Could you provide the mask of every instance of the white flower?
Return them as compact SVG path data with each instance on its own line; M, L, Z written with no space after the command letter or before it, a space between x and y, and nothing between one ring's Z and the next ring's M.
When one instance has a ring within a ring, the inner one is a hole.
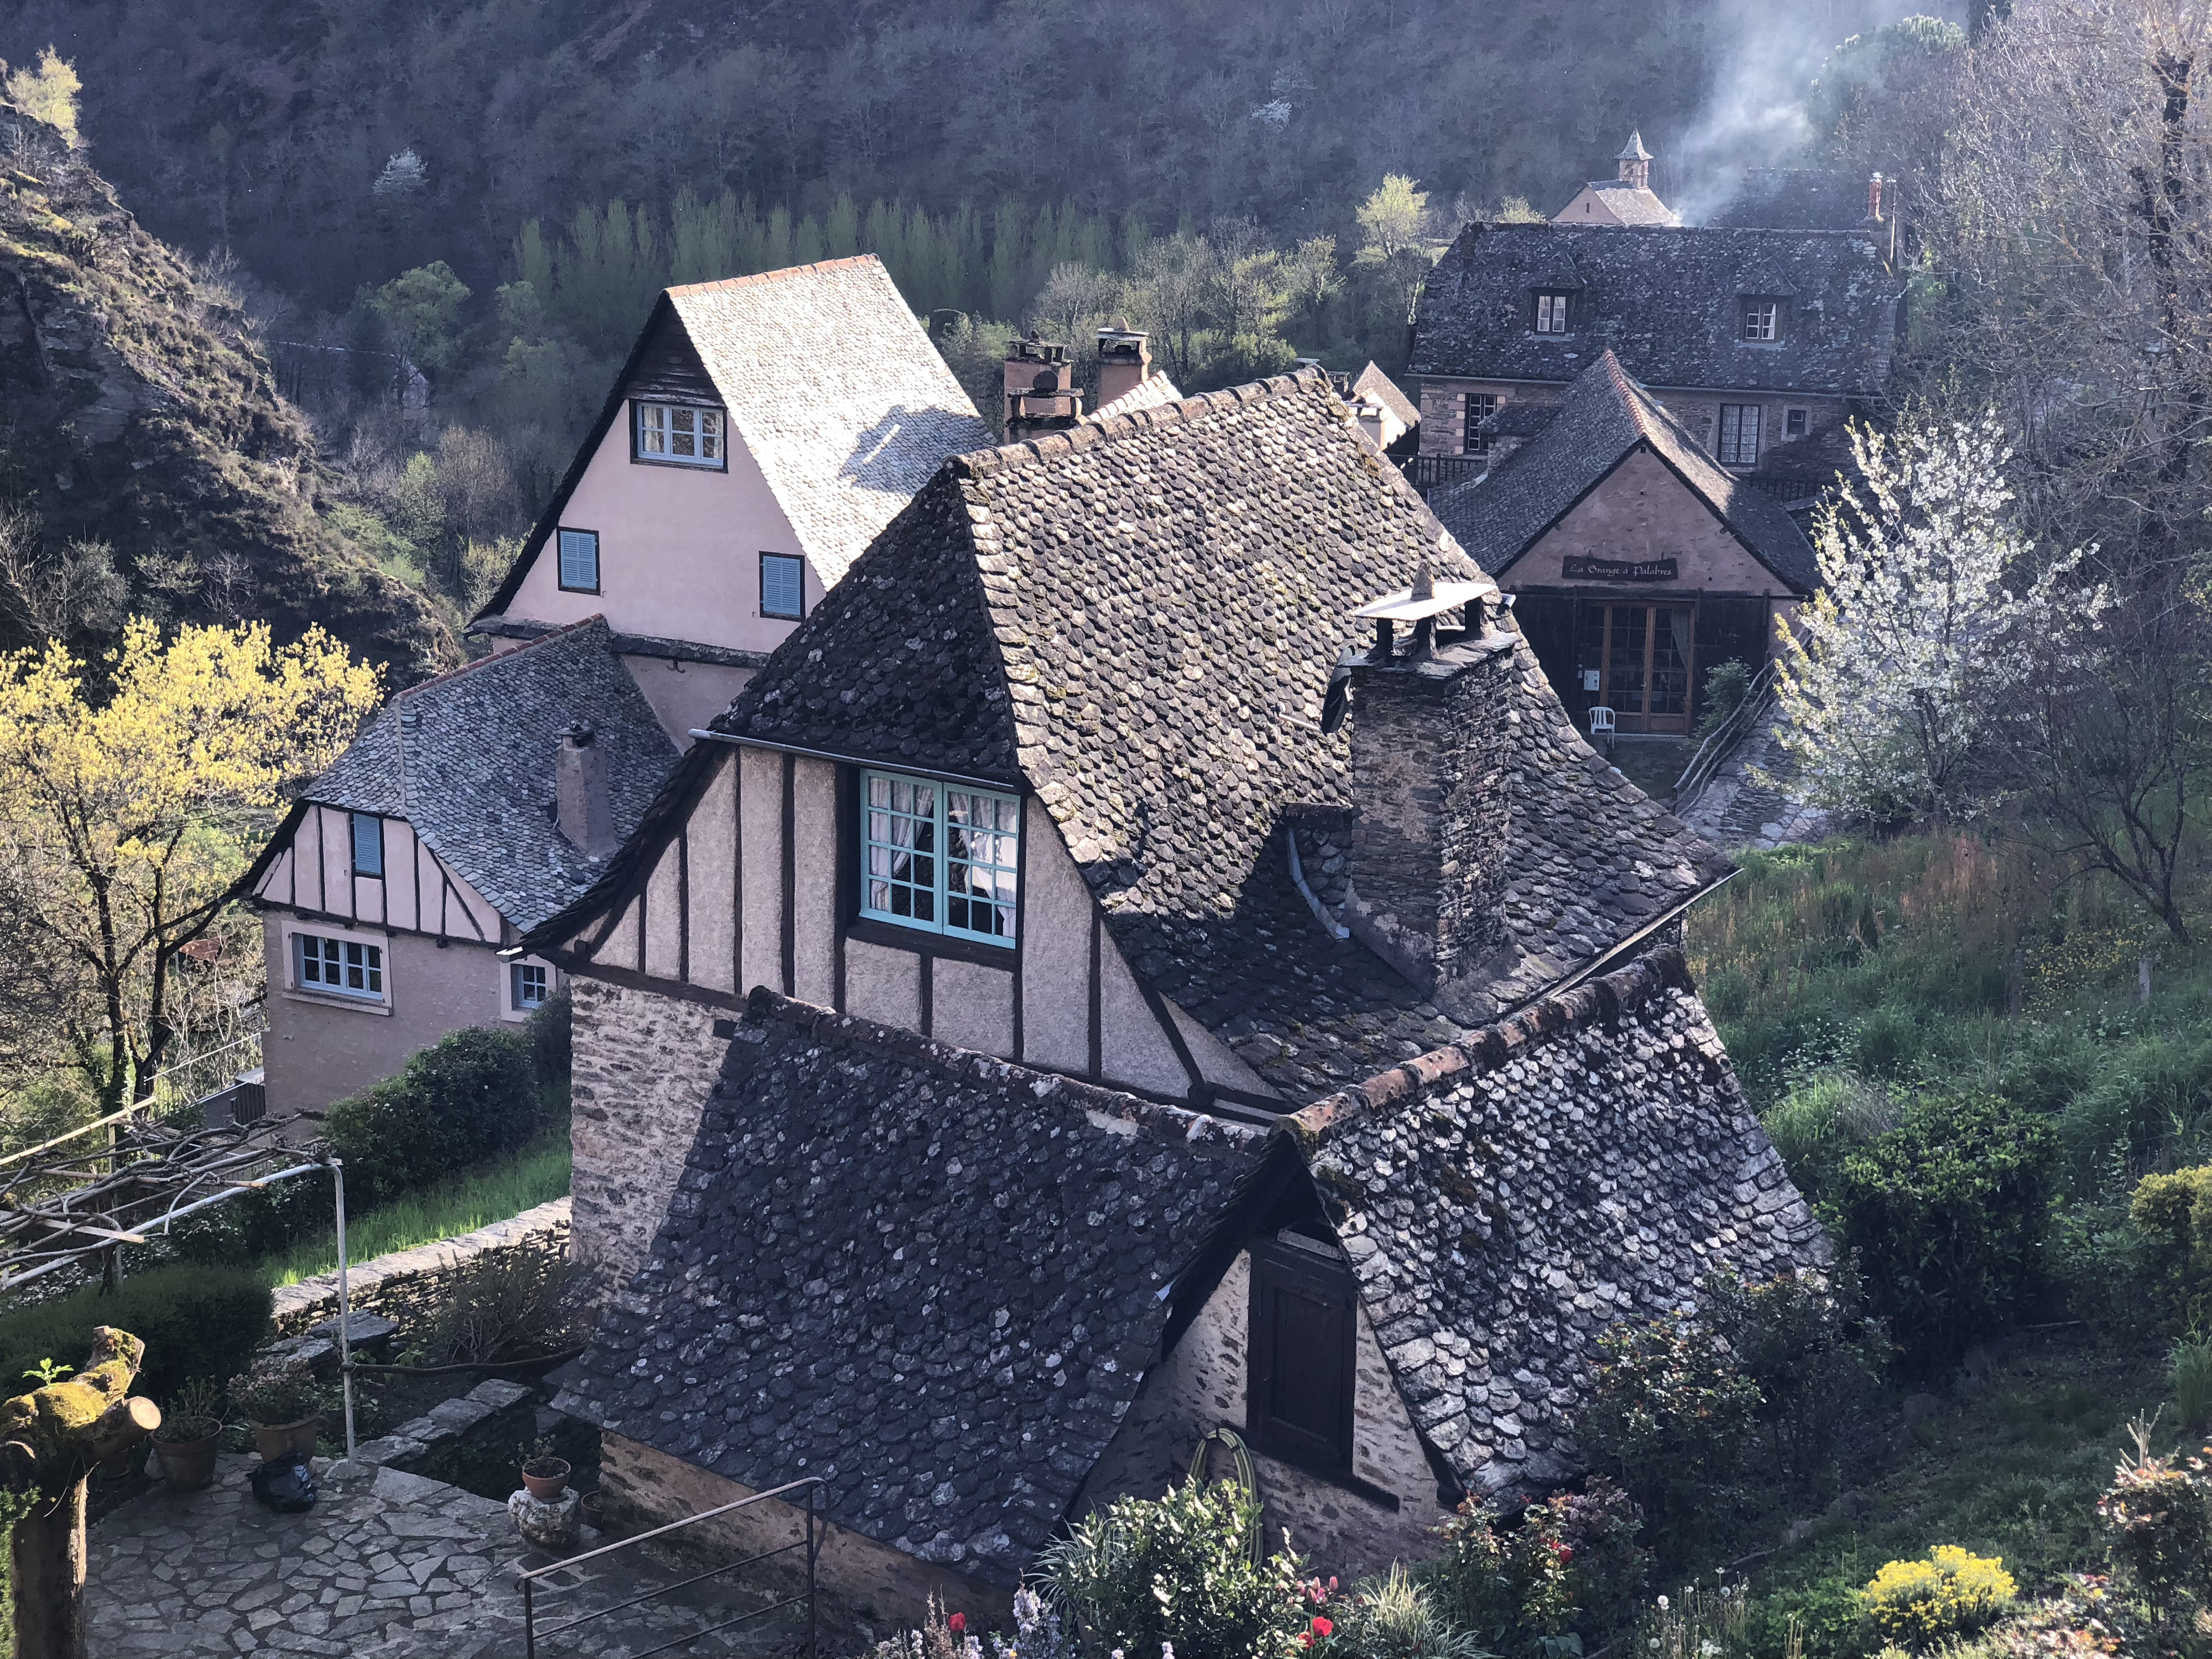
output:
M1669 1607L1669 1600L1668 1596L1662 1594L1656 1598L1657 1607L1663 1612Z

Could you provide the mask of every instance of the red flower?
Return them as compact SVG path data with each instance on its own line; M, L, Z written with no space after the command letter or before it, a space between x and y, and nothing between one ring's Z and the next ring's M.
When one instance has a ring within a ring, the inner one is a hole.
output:
M1314 1636L1322 1638L1329 1637L1333 1632L1333 1622L1326 1617L1315 1617L1311 1622L1311 1632Z
M1310 1649L1313 1646L1314 1638L1313 1632L1310 1630L1300 1633L1300 1641L1302 1647Z
M966 1621L963 1612L954 1612L947 1620L948 1630L956 1636L964 1632Z

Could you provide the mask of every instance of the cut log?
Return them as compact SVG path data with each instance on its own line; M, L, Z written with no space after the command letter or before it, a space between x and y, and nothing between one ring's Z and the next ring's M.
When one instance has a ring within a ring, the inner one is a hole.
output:
M16 1659L88 1659L85 1620L87 1477L93 1464L126 1450L160 1425L161 1413L153 1401L129 1395L144 1354L144 1342L126 1332L102 1326L94 1333L93 1351L79 1374L0 1403L0 1481L35 1500L29 1514L16 1522L11 1540Z

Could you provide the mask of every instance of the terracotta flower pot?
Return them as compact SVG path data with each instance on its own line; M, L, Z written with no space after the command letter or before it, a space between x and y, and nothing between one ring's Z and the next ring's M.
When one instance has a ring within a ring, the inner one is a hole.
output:
M532 1498L542 1503L556 1502L563 1492L572 1471L570 1464L566 1460L551 1459L523 1467L521 1475L525 1486Z
M171 1442L156 1438L153 1444L164 1476L172 1491L181 1493L200 1490L210 1483L216 1467L222 1436L220 1431L190 1442Z
M316 1446L321 1420L319 1414L283 1425L251 1424L257 1443L264 1462L274 1462L292 1455L312 1457Z

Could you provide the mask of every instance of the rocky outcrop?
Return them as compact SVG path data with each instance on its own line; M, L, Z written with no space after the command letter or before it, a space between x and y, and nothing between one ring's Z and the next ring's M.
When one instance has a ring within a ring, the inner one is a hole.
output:
M455 657L453 640L421 596L316 518L319 472L312 435L300 415L282 400L236 301L197 275L176 252L143 232L108 185L48 127L0 100L0 500L35 511L50 541L99 540L112 546L135 611L197 622L264 617L286 637L316 622L405 681Z

